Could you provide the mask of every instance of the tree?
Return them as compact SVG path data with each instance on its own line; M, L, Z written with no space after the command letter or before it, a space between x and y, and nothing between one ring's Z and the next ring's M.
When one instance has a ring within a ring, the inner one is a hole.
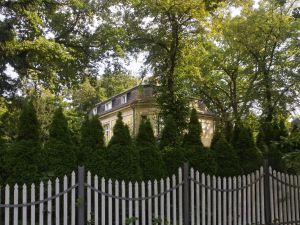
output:
M227 142L223 134L221 133L216 133L213 139L211 148L215 156L215 157L217 164L217 175L222 176L232 176L239 175L243 172L240 166L239 158L236 151L234 149L231 144Z
M142 117L141 122L139 127L139 131L136 138L135 142L135 146L140 156L140 165L143 175L143 179L147 180L151 180L158 179L163 177L165 173L164 168L165 170L161 152L158 149L151 124L150 120L145 117Z
M105 157L104 134L102 126L98 118L95 116L91 118L86 117L86 118L82 125L81 130L81 143L80 148L78 152L78 164L83 165L94 174L104 177L107 164Z
M108 163L107 176L114 179L124 180L128 181L131 180L133 181L142 179L142 175L139 163L139 154L134 147L131 139L128 126L124 124L120 111L118 114L118 118L113 129L113 135L107 147L107 155Z
M190 145L195 146L203 147L203 145L200 138L201 138L202 128L198 118L198 114L196 109L192 108L190 118L188 126L188 131L184 136L183 141L183 145L192 146Z
M19 184L35 182L42 178L44 158L41 149L41 145L39 137L39 126L35 110L33 105L31 101L25 101L23 105L20 117L19 116L18 135L16 141L12 143L9 147L7 151L6 167L6 171L9 171L7 179L7 182L11 184L18 182Z
M47 168L48 176L53 177L51 176L59 177L70 174L72 170L76 169L76 149L73 145L71 140L70 131L68 127L68 123L63 113L62 107L58 107L53 116L52 122L50 126L49 135L49 141L45 145L45 151L47 159L47 163L46 168Z
M167 146L171 147L175 147L179 145L180 141L180 136L178 132L177 131L177 126L175 121L172 115L169 115L166 119L164 123L164 128L163 128L161 136L159 145L160 147L160 149L162 149Z

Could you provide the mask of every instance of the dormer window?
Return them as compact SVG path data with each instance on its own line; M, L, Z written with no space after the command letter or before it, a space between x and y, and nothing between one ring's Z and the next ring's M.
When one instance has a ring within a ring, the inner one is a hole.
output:
M121 104L123 104L127 103L127 94L123 95L121 97Z
M93 108L92 112L94 116L97 114L97 107L95 108Z
M105 103L105 111L112 109L112 101L108 101L110 102Z

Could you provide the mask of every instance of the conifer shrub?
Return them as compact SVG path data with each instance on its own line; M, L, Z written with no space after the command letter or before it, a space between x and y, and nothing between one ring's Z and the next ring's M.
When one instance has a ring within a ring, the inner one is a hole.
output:
M192 108L190 118L188 126L188 131L184 136L183 141L183 145L186 146L198 146L202 148L203 146L203 145L200 138L201 137L202 129L201 124L200 124L196 109Z
M217 175L222 176L231 176L238 175L242 173L242 170L240 166L239 158L237 153L229 142L225 139L224 135L220 132L219 132L217 133L216 133L213 139L211 148L215 157L217 164Z
M140 180L142 179L142 174L139 162L139 154L133 146L132 140L130 135L128 126L124 124L120 111L118 114L118 118L115 125L113 129L113 135L107 147L107 155L108 163L107 176L113 179L124 180L128 181Z
M142 117L137 136L135 141L135 145L140 156L140 166L142 171L143 179L146 180L152 180L162 178L165 174L164 162L163 161L161 152L158 149L151 124L150 120L145 117Z
M178 146L180 141L180 137L177 131L177 126L175 121L172 115L168 115L165 122L162 132L159 144L161 150L162 149L167 146L170 147L174 147Z
M98 118L95 116L91 118L86 117L82 125L81 130L81 143L80 147L78 151L78 157L77 155L79 165L85 165L86 169L90 171L94 174L104 177L107 165L107 162L105 158L104 134L103 128Z
M46 168L47 170L47 176L52 177L61 177L65 175L69 175L73 170L76 170L76 148L73 144L71 140L70 132L66 118L61 107L59 107L54 113L52 122L50 126L49 133L49 139L45 145L45 153L47 160Z

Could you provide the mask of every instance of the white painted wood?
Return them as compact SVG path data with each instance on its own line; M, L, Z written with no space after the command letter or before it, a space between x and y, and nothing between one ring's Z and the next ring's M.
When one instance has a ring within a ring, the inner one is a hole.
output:
M260 174L261 178L260 183L260 196L261 210L262 208L261 213L261 224L265 224L265 217L264 202L264 176L265 176L264 172L264 168L262 166L260 169Z
M277 181L278 185L278 195L277 199L278 197L279 213L279 222L283 222L283 208L282 193L282 187L281 183ZM277 172L277 176L278 180L281 180L281 173L279 172Z
M218 191L217 194L218 198L217 202L218 200L218 213L217 217L218 221L218 225L222 225L222 197L221 193L222 195L221 191ZM223 189L222 188L222 182L221 177L218 177L217 180L217 185L219 190ZM201 224L204 225L205 225L205 223Z
M158 219L158 199L156 196L154 199L154 219ZM158 193L158 185L157 180L154 180L154 195L157 195Z
M230 191L228 193L228 224L231 225L232 223L232 210L233 212L232 207L232 193L235 193L231 191L232 189L232 178L230 177L228 177L228 188Z
M179 225L182 225L183 223L183 212L182 208L183 210L182 194L182 185L180 185L178 191L178 204L179 212L178 210L179 218ZM183 182L182 177L182 170L183 169L179 168L178 173L178 180L179 184Z
M104 224L106 225L106 213L105 215L106 207L105 196L103 195L101 195L101 224L104 225ZM105 192L105 178L102 178L101 181L101 190L104 194Z
M256 224L256 210L255 205L256 207L255 203L256 199L255 198L255 174L253 173L251 173L251 183L254 183L251 186L251 194L252 198L251 202L252 210L252 224Z
M296 221L295 212L295 191L294 184L295 186L294 180L294 176L292 175L290 175L290 178L289 178L291 186L291 195L290 193L291 201L291 219L292 221Z
M259 177L260 179L259 170L257 170L255 174L256 186L256 193L255 191L256 199L255 203L256 205L256 218L257 216L256 222L257 224L261 224L260 209L261 211L260 200L260 192L265 190L260 190L260 182Z
M86 188L87 194L87 206L86 210L87 208L86 214L87 212L87 220L90 224L91 220L91 190L90 188ZM91 174L89 170L87 173L87 183L90 187L91 185Z
M108 197L108 225L112 225L112 217L113 219L112 212L112 198L110 197ZM111 195L112 195L112 181L110 178L108 181L108 194Z
M52 202L50 199L47 203L47 224L50 225L52 224ZM52 195L52 184L50 180L48 180L47 196L49 199Z
M198 171L196 171L196 183L197 181L196 186L196 224L199 225L200 225L200 187L199 189L200 178L199 178L200 176Z
M251 220L252 222L251 217L251 186L247 186L247 223L250 224L251 224ZM250 184L251 181L251 177L249 173L247 176L247 185Z
M204 173L202 173L201 176L201 183L203 186L201 188L201 213L202 221L202 225L206 225L206 191L204 185L206 185L206 181L205 177L206 178Z
M239 188L237 195L238 200L237 201L237 207L238 205L237 214L237 220L239 225L242 224L242 190L240 189L242 186L242 177L240 176L238 176L237 183L237 188Z
M152 224L152 199L149 198L148 203L148 224ZM152 185L151 181L148 181L148 186L147 186L148 188L147 189L148 197L151 197L152 195Z
M194 203L194 180L193 182L194 178L194 170L192 167L190 170L190 178L191 176L190 185L190 193L191 191L190 195L191 195L190 201L191 219L190 217L191 224L195 224L195 218Z
M22 203L25 204L27 203L27 186L24 184L22 188ZM27 225L27 207L22 207L22 225Z
M55 200L55 224L58 225L60 224L60 197L57 197ZM60 179L56 178L55 183L55 193L56 195L59 193L60 187L59 180Z
M296 221L299 221L299 188L298 184L299 185L297 176L295 174L294 179L294 183L297 188L295 188L295 215Z
M227 225L227 200L226 196L227 194L224 190L223 195L223 202L222 200L223 204L223 225ZM227 189L227 182L226 177L223 177L223 182L222 189L225 190Z
M75 191L77 190L73 189L72 188L71 195L71 225L75 225L75 206L76 202L74 201L76 201L75 196ZM71 186L74 186L76 181L75 180L75 172L73 171L71 175Z
M172 224L175 225L177 224L177 198L176 200L177 196L176 190L175 188L172 192L173 196L172 197L172 204L173 202L172 207L173 215ZM172 177L172 187L175 187L176 185L176 177L174 174Z
M13 214L13 223L14 225L18 225L18 207L14 207ZM17 205L18 203L18 186L19 185L15 184L14 189L14 205Z
M281 173L281 179L283 182L282 185L282 196L283 212L283 222L288 222L287 219L287 207L286 202L287 204L287 197L286 186L287 185L283 184L284 183L286 182L285 178L285 174L283 173Z
M122 199L122 225L125 225L126 223L126 201ZM122 192L121 194L124 199L126 196L125 182L123 181L122 180L121 185Z
M39 225L43 225L44 221L44 205L45 204L41 203L39 205ZM43 200L44 198L44 186L43 182L40 182L39 200Z
M134 217L136 218L135 225L139 225L140 216L139 215L139 202L137 199L135 202L135 210ZM135 186L134 191L135 197L136 199L139 198L139 187L138 182L135 182Z
M246 225L248 223L247 220L247 187L246 189L247 183L246 177L244 174L242 177L243 196L242 198L243 206L243 221L242 219L243 225Z
M9 185L6 185L5 188L5 204L10 204L10 189ZM5 210L5 225L9 225L10 221L10 214L9 210L10 211L8 207L6 207Z
M167 223L171 223L171 215L170 210L171 212L170 197L170 192L167 192L166 197L166 209L167 217L166 215L167 221ZM166 190L170 190L170 179L168 176L166 179Z
M161 195L160 200L160 216L161 222L163 225L165 220L164 209L165 211L164 202L164 195ZM160 181L160 193L163 193L164 191L164 181L162 178Z
M211 225L211 190L209 187L207 190L207 225ZM210 175L207 175L207 186L210 187L211 187L211 179Z
M142 200L141 203L142 216L141 217L142 225L146 225L146 207L145 202L146 204L145 200ZM144 198L145 198L145 184L144 180L141 184L141 197Z
M68 195L66 192L63 196L63 202L64 206L63 211L63 218L64 216L63 222L64 220L64 225L68 225ZM68 186L68 181L67 176L64 176L63 189L63 190L67 190Z
M35 225L35 205L31 205L31 225ZM31 202L35 202L35 184L32 184L31 187Z
M94 219L95 225L99 225L99 196L98 192L94 191ZM99 187L99 179L97 175L95 175L94 178L94 186L97 191Z
M291 195L290 184L289 175L287 174L285 174L285 178L286 182L288 185L286 185L286 195L287 203L286 201L287 205L287 222L288 222L292 221L291 214Z
M129 210L128 215L128 217L129 219L133 217L133 204L132 200L129 200L128 203L128 212ZM131 198L132 198L132 184L133 183L129 182L128 187L128 197Z
M216 194L216 190L213 190L212 193L213 197L212 212L213 218L212 223L213 225L217 225L217 209L216 211L217 207ZM216 178L214 175L212 178L212 185L213 189L216 189ZM201 223L197 224L198 225Z
M233 211L233 225L237 225L237 207L239 207L237 201L237 193L238 193L237 191L233 191L232 193L233 197L233 205L232 203ZM236 190L237 188L237 178L235 177L233 177L232 182L233 186L233 190Z
M119 224L119 199L116 198L115 201L115 224ZM118 197L119 195L119 183L117 179L115 182L115 196ZM97 225L99 224L94 224Z

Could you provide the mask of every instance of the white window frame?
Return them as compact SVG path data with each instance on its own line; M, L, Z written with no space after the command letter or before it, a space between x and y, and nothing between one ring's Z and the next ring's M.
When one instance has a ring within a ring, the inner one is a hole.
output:
M112 101L108 101L110 102L105 103L105 111L112 109Z
M105 140L108 142L110 138L110 124L108 123L106 124L104 124L103 128L104 126L104 130Z
M97 107L92 109L94 110L92 112L94 116L97 115Z
M121 96L121 104L123 104L127 103L127 94L125 94Z

